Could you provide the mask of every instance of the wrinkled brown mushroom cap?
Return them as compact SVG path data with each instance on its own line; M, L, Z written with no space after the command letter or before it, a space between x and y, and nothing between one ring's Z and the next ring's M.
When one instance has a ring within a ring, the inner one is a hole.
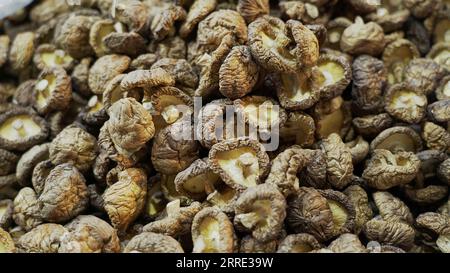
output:
M250 23L260 16L268 14L270 9L269 2L268 0L239 0L237 6L237 10L244 18L247 23Z
M38 69L42 70L47 68L60 67L65 68L63 69L70 70L74 65L74 59L63 50L58 50L54 45L50 44L41 44L35 51L33 59L34 63Z
M322 246L316 239L315 237L309 234L305 233L299 233L297 234L292 234L287 236L279 243L277 253L306 253L316 249L320 249Z
M440 185L430 185L423 188L414 188L411 186L407 185L404 190L405 190L405 194L407 198L417 204L422 205L434 204L440 201L446 197L448 193L448 186Z
M340 48L345 52L354 55L368 54L369 55L376 56L380 54L384 48L385 40L384 32L382 28L378 23L372 22L364 23L361 17L356 17L355 22L349 26L343 31L340 42Z
M12 222L12 217L14 210L13 205L13 201L12 201L8 199L5 199L0 201L0 228L7 229L9 228Z
M8 232L1 228L0 229L0 253L12 253L16 252L16 248L13 240Z
M315 124L313 118L307 114L300 112L289 112L287 115L287 119L285 124L280 129L280 137L284 143L290 143L298 145L302 147L308 147L314 143L315 137Z
M349 184L351 180L353 171L352 156L351 151L342 141L338 134L333 133L326 138L322 142L321 147L326 156L326 160L327 178L330 184L339 189L343 188Z
M320 82L320 95L321 99L331 99L341 95L350 82L352 78L352 70L348 62L345 57L328 54L322 54L318 60L317 66L322 75Z
M426 213L419 214L415 220L415 226L422 229L433 232L435 235L448 233L450 230L450 226L449 220L450 220L448 216L439 213L431 212L426 212Z
M422 137L425 141L427 147L431 149L446 152L450 151L450 133L445 128L438 125L434 123L426 121L428 122L424 122L422 129Z
M50 143L45 143L43 144L34 146L22 155L16 166L16 174L19 184L25 186L29 186L31 181L32 174L35 167L39 162L49 159L49 151Z
M411 60L419 57L420 54L417 48L413 43L406 39L398 39L388 44L385 48L382 55L382 59L386 68L388 73L387 78L389 84L393 84L398 83L403 81L403 74L406 67Z
M357 164L361 162L365 159L369 152L369 143L362 138L361 136L358 136L353 140L344 144L348 147L349 147L352 155L352 160L353 164Z
M339 135L342 139L345 137L351 128L352 114L349 102L343 100L342 96L338 96L330 100L321 100L314 106L312 114L316 124L316 135L318 139L323 139L329 136L334 133Z
M338 238L331 242L327 248L336 253L367 253L368 251L364 246L359 239L357 235L349 233L345 233L341 235Z
M428 115L431 119L436 121L439 122L446 122L450 121L450 97L449 99L441 100L428 105L427 109Z
M277 238L282 228L283 222L286 216L286 202L283 196L274 185L262 184L257 186L249 188L240 195L236 203L234 223L236 228L244 231L251 232L252 236L259 241L264 242Z
M410 211L407 205L402 201L398 198L392 195L390 192L379 191L372 194L374 201L379 213L383 220L388 221L399 221L404 222L408 224L413 224L413 216Z
M208 207L210 208L205 208L198 212L195 216L192 223L192 229L193 253L212 253L216 252L223 253L232 253L235 247L235 237L233 225L226 214L219 209L214 207Z
M382 114L362 116L360 117L355 117L352 121L353 126L358 133L364 136L371 137L376 136L383 131L391 126L393 122L392 118L386 113L380 113Z
M103 56L96 60L92 66L89 71L89 77L88 81L91 91L95 94L102 94L104 91L107 84L111 80L116 76L123 73L124 71L128 69L131 60L128 56L113 54Z
M277 245L278 241L276 240L271 241L262 243L257 240L250 235L246 235L240 240L239 253L272 253L276 252L277 248Z
M0 149L0 176L11 174L16 169L16 165L20 158L19 156L14 153L8 151L4 149Z
M114 27L114 23L112 20L108 19L102 19L104 20L99 20L94 23L90 29L89 36L89 43L95 52L95 54L99 57L101 57L105 55L110 53L110 51L106 46L104 42L104 38L109 34L116 31Z
M39 207L38 197L32 188L24 187L18 193L14 200L14 205L13 218L14 222L25 230L28 231L41 224L43 221Z
M42 118L36 115L31 109L19 108L0 114L0 148L8 150L13 150L24 151L33 146L42 143L48 137L49 129L47 122Z
M373 240L382 243L398 246L406 250L412 246L414 240L415 232L413 228L406 223L398 222L392 222L374 218L367 222L363 229L364 233L369 240Z
M225 140L212 146L209 155L210 166L214 173L218 174L225 183L238 190L244 189L255 186L260 183L268 170L269 164L269 158L264 148L259 142L245 138L240 138L236 139Z
M190 7L185 20L181 26L179 31L181 38L185 38L192 32L199 22L200 22L213 11L217 5L218 1L216 0L195 0Z
M356 234L360 233L365 223L370 220L373 216L373 212L369 202L368 196L365 190L360 186L356 185L352 185L348 187L342 192L347 196L349 200L352 204L355 210L355 225L354 230Z
M444 67L447 71L450 71L450 65L448 56L450 51L450 43L448 42L440 42L442 43L437 43L433 46L429 52L426 57L430 59L432 59L437 63Z
M419 58L411 60L404 70L404 78L412 87L416 88L426 95L428 95L436 89L439 83L443 77L446 73L444 68L434 61L429 59L423 58Z
M166 235L149 232L144 232L138 235L137 235L130 240L126 246L124 250L125 253L184 253L183 249L178 241L171 237Z
M408 18L411 12L404 6L402 2L394 3L390 3L390 1L381 1L381 5L376 7L378 8L375 11L367 15L367 18L381 25L386 32L390 32L394 30L400 29L404 23Z
M362 178L366 180L369 186L381 190L385 190L399 185L406 184L412 181L418 173L420 166L420 161L414 153L403 151L396 152L395 155L388 150L377 149L373 151L372 156L367 163L367 165L363 173Z

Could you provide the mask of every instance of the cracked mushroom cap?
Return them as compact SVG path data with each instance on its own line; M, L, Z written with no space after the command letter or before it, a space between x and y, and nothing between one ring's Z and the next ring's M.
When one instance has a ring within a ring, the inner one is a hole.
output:
M292 51L296 45L288 36L286 26L282 20L278 18L266 15L263 16L256 19L256 20L249 24L248 29L249 44L252 55L260 65L269 71L280 72L294 72L298 70L299 65L297 57ZM317 40L313 34L315 41L318 44ZM308 31L312 33L310 30L304 27Z
M233 225L226 214L216 207L207 207L198 212L195 216L192 223L192 229L193 253L232 253L236 246L236 234L235 236Z
M432 93L438 86L439 83L446 73L445 69L440 65L434 61L426 58L418 58L410 61L406 67L404 71L404 77L405 81L409 83L409 85L421 91L423 94L428 95Z
M175 175L186 168L194 161L198 158L198 154L199 146L197 141L193 137L193 127L191 124L191 120L188 115L187 118L183 118L159 131L156 135L153 144L151 154L151 159L154 169L162 173L169 175Z
M386 221L378 218L374 218L365 224L363 231L367 238L370 240L376 241L385 244L394 245L406 250L410 248L414 242L415 232L413 228L409 225L402 222L398 222Z
M302 150L299 146L295 145L280 153L272 160L271 164L271 168L267 178L265 181L266 184L271 184L277 186L281 193L286 197L296 192L299 188L299 179L296 175L305 167L306 167L310 157L311 157L310 150Z
M422 150L422 141L420 137L414 130L409 127L399 126L395 126L384 130L373 139L370 145L370 150L373 151L376 149L385 149L395 153L399 151L416 152Z
M373 218L373 212L369 202L368 196L365 190L361 186L357 185L351 185L342 192L347 196L349 200L352 204L355 210L355 220L354 233L359 234L366 222Z
M352 78L352 70L349 63L345 57L328 54L322 54L318 60L317 66L322 75L320 78L320 95L321 99L331 99L340 96L346 88L350 82Z
M38 197L33 189L28 187L23 187L18 193L13 202L14 208L12 217L13 217L14 222L25 230L28 231L39 225L43 222L41 211L40 212Z
M46 121L42 118L35 114L35 112L26 108L20 108L16 109L13 109L4 113L0 114L0 148L8 150L13 150L24 151L35 145L39 144L45 141L49 133L49 127Z
M89 70L89 74L88 83L91 90L95 94L102 95L108 82L118 75L122 74L123 72L127 70L130 64L131 60L129 56L114 54L106 55L99 58L94 63Z
M19 238L17 243L17 247L20 252L31 253L57 253L61 242L62 237L67 230L62 225L50 223L46 223L38 226L23 235Z
M297 234L291 234L287 236L280 242L278 246L277 253L305 253L322 248L322 246L313 235L306 233L299 233Z
M185 38L189 36L189 35L195 28L198 24L200 22L207 17L210 13L214 11L218 3L218 0L195 0L190 7L185 20L180 27L179 32L181 38Z
M57 165L63 163L72 163L76 168L82 172L85 172L90 169L97 155L97 142L96 138L82 129L75 126L68 126L57 135L50 144L49 151L49 157L53 164Z
M119 239L116 230L109 224L103 220L93 215L80 215L65 226L66 232L62 237L58 251L60 253L115 253L120 251Z
M48 221L58 223L67 221L75 217L87 208L89 200L87 188L85 179L81 173L71 163L64 163L57 166L51 170L45 181L44 189L38 199L40 212L43 218Z
M40 145L36 145L23 154L20 159L17 163L16 168L16 173L17 179L19 184L23 186L29 186L31 181L32 174L35 167L39 162L49 159L49 151L50 143L45 143Z
M420 161L414 153L405 151L399 151L394 154L388 150L380 149L373 150L372 156L368 161L361 178L366 179L368 186L381 190L385 190L393 187L411 182L416 176L419 171L420 165Z
M431 212L426 212L426 213L419 214L415 220L415 226L416 226L427 231L431 231L434 235L445 234L449 233L450 231L450 218L447 216L439 213Z
M334 236L334 228L332 212L331 211L326 198L320 194L318 190L308 187L302 187L298 190L297 195L288 200L287 218L286 218L288 226L296 233L307 233L311 234L320 241L325 241Z
M322 140L321 147L326 156L326 161L327 179L332 186L339 189L343 189L345 187L351 182L353 171L352 156L351 149L344 144L338 134L333 133L329 135L326 139Z
M285 143L294 144L298 145L302 147L308 147L312 145L315 141L315 124L313 118L307 114L300 112L288 112L287 115L287 119L283 126L280 129L280 136L281 140Z
M172 237L166 235L150 232L144 232L135 236L129 241L124 250L125 253L185 253L179 242Z
M269 167L269 158L263 146L259 142L245 138L238 138L236 139L225 140L214 145L209 152L209 162L214 173L218 174L225 183L238 190L250 188L255 186L261 182L261 180L265 175Z
M259 67L251 55L250 48L247 46L234 46L231 50L220 67L219 74L219 90L221 94L230 99L235 99L240 98L251 92L258 80L260 71Z
M378 191L374 193L373 192L372 196L379 213L382 219L386 221L392 221L396 222L400 221L412 225L414 220L413 216L410 210L406 204L401 200L388 192L382 191Z
M1 228L0 229L0 253L14 253L16 252L16 248L13 240L8 232Z
M104 207L114 228L115 228L120 232L124 232L128 227L138 216L143 210L145 203L147 191L147 176L142 169L134 168L130 168L118 173L118 181L106 189L103 195L104 203Z
M59 67L47 68L42 71L37 80L34 89L33 105L40 115L44 115L50 112L58 110L65 110L69 106L72 96L71 80L64 69Z
M55 45L49 44L41 44L35 51L33 59L34 63L38 69L43 70L47 68L53 68L60 67L66 70L70 70L74 65L74 59L64 51L60 49L57 49Z
M390 115L399 120L409 123L418 123L424 118L428 101L426 95L419 89L408 83L402 82L404 83L395 84L389 87L384 96L385 104L385 109Z
M387 70L387 78L389 84L401 83L404 79L404 71L407 66L411 60L421 57L417 47L413 43L406 39L398 39L388 44L385 48L382 55L382 59L385 66Z
M361 17L356 17L355 22L349 26L343 31L340 42L340 48L346 53L354 55L358 55L367 54L373 56L377 56L383 51L385 43L385 37L384 32L381 26L375 22L371 22L365 23Z
M322 139L326 138L330 135L334 133L338 134L342 139L347 135L351 128L352 115L350 102L344 101L342 97L338 96L329 100L322 100L317 103L312 110L312 114L316 124L316 134L317 138Z
M366 18L379 24L382 26L385 32L391 32L395 30L400 29L409 17L410 12L404 4L405 1L380 1L380 5L378 5L375 11L367 15Z
M282 228L284 220L286 216L286 201L284 197L275 186L268 184L262 184L254 187L250 187L241 194L236 202L234 222L236 228L243 231L250 232L255 239L262 242L266 242L277 238Z
M198 159L191 163L189 167L182 171L177 174L174 181L176 189L179 193L188 197L197 200L204 200L213 190L220 181L220 177L211 170L208 162L208 158L204 158L202 159Z
M12 216L13 216L14 209L14 205L12 200L6 199L4 199L0 201L0 228L8 229L10 226L13 220Z
M133 98L124 98L115 102L108 110L109 120L105 122L104 126L108 132L116 150L121 154L128 156L138 151L154 136L155 130L151 114L138 102Z
M310 108L319 101L321 86L324 81L323 75L318 67L313 67L309 73L302 71L294 73L283 73L274 76L275 84L277 95L281 105L288 110L304 110Z
M353 99L353 103L357 108L363 112L374 113L382 108L383 104L382 97L384 87L385 87L387 79L387 74L382 61L374 57L367 55L360 55L352 62L352 79L353 81L351 94Z
M442 127L434 123L428 121L423 124L422 133L422 137L425 142L427 147L431 149L446 152L450 152L450 132L446 130Z
M149 223L142 228L142 232L151 232L163 234L177 238L189 234L191 229L192 222L196 214L202 209L202 205L198 202L192 202L189 206L185 207L180 207L180 199L176 199L176 200L169 202L166 206L164 213L165 217L161 218Z
M345 234L341 234L338 238L331 242L327 248L336 253L367 253L368 251L361 242L357 235L349 233L343 233Z

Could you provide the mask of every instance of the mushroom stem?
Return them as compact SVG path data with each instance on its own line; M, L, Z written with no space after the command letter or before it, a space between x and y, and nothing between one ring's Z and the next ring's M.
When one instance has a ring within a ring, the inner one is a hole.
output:
M241 214L237 215L236 217L243 226L249 229L253 229L258 223L261 220L256 212L249 212L251 213Z
M237 159L237 163L239 167L241 167L243 172L243 176L246 178L251 175L255 173L255 160L254 156L250 153L244 153Z

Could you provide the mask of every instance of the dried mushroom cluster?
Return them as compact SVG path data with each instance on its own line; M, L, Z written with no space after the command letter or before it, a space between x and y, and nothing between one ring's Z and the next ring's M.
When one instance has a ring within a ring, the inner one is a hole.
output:
M47 253L98 252L242 252L315 253L348 252L367 253L450 252L450 3L444 0L305 0L301 1L237 0L98 0L74 1L36 0L30 5L0 20L0 252L43 252ZM237 118L243 128L229 122L229 116ZM267 144L279 139L276 149L268 149ZM255 138L250 128L257 128L259 133Z

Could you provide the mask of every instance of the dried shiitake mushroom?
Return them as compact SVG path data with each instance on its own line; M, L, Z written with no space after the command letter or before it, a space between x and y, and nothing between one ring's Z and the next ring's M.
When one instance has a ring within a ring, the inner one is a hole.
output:
M386 0L382 0L379 5L374 12L371 13L366 16L368 19L373 21L381 25L386 32L391 32L395 30L400 29L405 22L408 18L411 12L405 7L406 6L402 3L407 1Z
M332 49L339 50L340 48L340 43L344 30L352 24L350 20L345 17L338 17L331 20L329 21L326 26L327 32L327 37L326 41L325 46Z
M232 253L237 243L233 225L226 214L219 209L214 207L209 207L203 209L196 214L192 222L192 231L193 253Z
M285 199L275 186L268 184L261 184L250 188L249 188L240 195L236 203L234 222L236 229L246 232L251 232L252 236L259 241L266 242L274 239L278 237L282 227L286 214L286 203Z
M209 167L208 158L204 158L202 159L198 159L192 162L190 166L176 175L174 183L175 183L176 189L179 193L189 197L196 200L204 200L208 194L212 192L215 187L220 181L219 176L212 171Z
M426 121L428 122L424 122L422 130L422 137L424 140L427 147L431 149L446 152L450 152L450 133L445 128L438 125L434 123Z
M358 55L367 54L373 56L377 56L383 51L385 43L385 37L384 32L381 26L374 22L365 23L361 17L356 17L355 22L346 28L343 32L340 39L340 48L345 52L354 55Z
M71 81L65 70L57 67L53 68L44 69L38 78L35 85L34 92L34 106L39 113L43 115L56 110L62 110L66 109L69 105L72 96Z
M414 220L413 216L410 210L405 203L398 198L394 196L390 193L385 191L378 191L374 193L373 192L372 196L376 206L379 214L383 220L388 221L399 222L403 222L412 225Z
M161 68L165 70L171 74L175 79L175 86L184 92L190 95L194 95L194 90L197 86L198 82L198 78L197 74L193 70L191 65L188 61L184 59L167 58L163 58L158 60L151 65L151 68Z
M350 148L353 164L357 164L365 159L369 152L369 143L366 141L360 136L349 142L346 142L345 145Z
M404 71L410 61L421 56L417 48L413 43L406 39L399 39L390 43L384 48L382 56L383 63L387 70L387 79L389 84L401 83L404 79Z
M239 0L237 6L237 11L243 16L247 23L251 23L253 21L257 18L264 15L269 14L270 7L269 5L269 1L267 0Z
M258 80L260 71L259 67L253 59L249 46L234 46L231 50L220 67L219 74L219 91L225 96L230 99L235 99L240 98L251 92Z
M142 54L146 52L146 41L142 36L137 33L131 32L122 33L118 32L112 32L106 36L103 40L105 45L111 53L118 54L122 54L134 57Z
M84 172L90 169L96 157L97 151L97 142L94 136L93 136L81 128L74 126L68 126L55 137L51 143L49 149L49 157L53 164L70 163L74 165L79 171Z
M437 63L444 67L447 71L450 71L450 63L449 59L450 51L450 43L448 42L440 42L442 43L437 43L433 46L429 52L426 57L430 59L432 59Z
M368 251L361 242L357 235L349 233L341 234L338 238L331 242L327 248L336 253L367 253Z
M399 120L409 123L418 123L422 120L425 115L427 104L427 98L422 90L424 90L414 86L404 82L405 83L395 84L388 88L384 96L385 109L390 115Z
M156 233L148 232L144 232L135 236L130 240L122 252L129 253L185 253L179 242L172 237L165 235Z
M352 124L356 132L366 137L372 137L377 135L384 130L391 126L393 121L389 114L385 113L381 113L381 114L356 117L352 120Z
M432 60L424 58L419 58L411 60L404 70L404 80L411 86L420 90L423 94L428 95L432 93L438 86L439 83L446 73L445 69L441 66Z
M298 145L302 147L307 147L313 144L315 140L315 132L316 130L314 121L312 117L307 114L297 111L295 112L289 112L287 115L287 119L283 127L280 128L280 136L281 140L285 143Z
M175 27L175 23L179 21L184 21L187 15L185 10L181 7L173 4L169 4L156 14L154 16L150 25L150 29L153 37L157 40L162 40L168 35L172 36L176 31Z
M14 253L16 252L16 248L14 242L9 233L0 227L0 253Z
M313 235L305 233L300 233L296 234L292 234L287 236L279 243L277 253L305 253L309 252L313 250L320 249L322 246Z
M149 70L136 70L129 73L122 79L121 84L121 88L124 90L128 90L134 88L150 88L160 86L173 86L175 83L175 79L170 73L165 70L161 68L154 68Z
M124 72L129 66L131 60L128 56L113 54L109 55L98 58L89 70L89 76L88 81L90 89L93 93L101 95L103 93L108 82L118 75Z
M9 60L11 67L13 71L20 72L27 69L33 58L34 51L36 46L34 40L36 35L32 32L22 32L17 35L12 42L10 47L9 54Z
M8 56L10 43L10 39L9 36L5 35L0 35L0 67L2 67L8 60Z
M8 199L5 199L0 201L0 228L8 229L10 226L12 222L12 217L14 209L13 208L13 201L12 201Z
M383 62L378 59L368 55L361 55L355 59L352 65L352 79L353 81L351 94L353 99L352 104L356 106L359 111L366 113L376 113L382 108L383 102L381 98L386 83L387 77Z
M332 186L339 189L342 189L348 185L351 181L353 172L352 155L350 148L345 145L342 141L338 134L332 133L327 138L322 140L321 147L326 156L326 161L327 179Z
M105 221L92 215L80 215L65 226L66 231L61 238L60 244L58 250L59 253L112 253L120 251L119 238L117 237L116 230Z
M438 122L446 122L450 121L450 99L446 99L444 100L440 100L428 105L427 110L428 113L432 120L434 120Z
M216 0L195 0L189 8L189 10L187 14L186 19L181 26L179 30L180 36L185 39L194 29L197 25L201 21L212 12L213 12L219 2Z
M147 192L147 176L142 169L134 168L130 168L118 173L118 181L106 189L103 195L104 203L104 207L109 217L114 228L115 228L120 232L124 232L132 222L136 219L143 209L145 204L145 199Z
M438 83L437 88L435 91L436 96L438 100L443 100L450 99L450 76L444 76L441 81Z
M413 228L409 225L405 223L401 222L395 222L383 220L379 218L373 218L372 220L368 221L365 225L363 230L365 235L370 240L376 241L381 243L386 244L397 246L402 248L406 250L411 248L414 240L415 232Z
M431 185L425 186L421 188L414 187L410 185L406 185L404 188L404 192L407 198L417 204L422 205L428 205L438 203L448 195L448 186L440 185Z
M0 149L0 176L7 175L13 173L16 168L16 165L20 158L19 156L12 152L10 152L4 149Z
M375 139L373 139L370 145L370 150L373 151L376 149L385 149L395 153L395 152L399 151L416 152L422 150L422 141L420 137L414 130L409 127L401 126L397 126L386 129L380 133L378 135Z
M318 139L323 139L327 137L331 134L335 133L344 138L350 130L351 124L351 113L350 104L344 101L342 97L338 96L330 100L321 100L314 106L313 111L313 117L315 121L316 125L316 135Z
M89 34L89 43L95 52L98 57L103 56L111 52L104 42L104 38L111 33L116 32L116 29L113 21L109 19L97 20L91 27Z
M87 208L89 202L86 181L82 174L77 169L75 166L69 163L63 163L52 169L46 179L43 190L38 199L40 213L45 220L58 223L67 221L75 217Z
M69 70L73 67L74 63L74 59L64 51L60 49L57 49L54 45L50 44L41 44L36 50L33 59L34 63L38 69L43 70L49 68L61 67L67 70Z
M42 118L35 114L35 112L29 109L22 108L19 108L0 114L0 148L8 150L14 150L23 151L35 145L43 142L48 137L49 130L47 122Z
M267 242L262 243L257 240L250 235L246 235L240 240L239 253L272 253L276 252L277 248L277 245L278 241L274 240Z
M176 238L181 236L188 235L191 231L191 226L193 222L194 216L196 216L202 208L202 205L198 202L192 202L189 206L185 207L180 207L180 198L170 202L166 205L165 212L154 221L149 223L142 228L142 232L150 232L159 233L174 237ZM161 216L166 216L162 218Z
M344 233L353 232L355 224L356 211L349 199L346 195L338 191L330 190L318 190L321 195L326 199L327 206L331 212L333 227L333 237Z
M268 170L269 164L269 158L263 146L259 142L245 138L225 140L212 146L209 155L209 162L214 173L219 174L222 180L230 186L238 190L246 189L253 187L262 182L262 179Z
M28 187L23 187L18 193L14 200L14 205L13 218L14 222L25 230L28 231L40 225L43 221L41 211L40 212L38 197L33 189Z
M344 90L350 82L352 78L352 70L349 63L344 57L322 54L317 62L317 66L319 70L322 74L320 81L320 95L321 99L331 99L340 96Z
M448 185L450 185L450 159L446 159L446 160L442 162L439 166L437 171L437 175L441 181L447 184Z
M361 186L357 185L352 185L348 187L342 192L347 196L349 200L352 204L355 210L355 220L354 233L359 234L366 222L373 218L373 212L369 202L368 196L365 190Z
M23 235L18 239L17 243L17 247L19 252L32 253L57 253L60 245L61 240L67 231L62 225L50 223L46 223L36 227Z
M207 196L206 202L218 208L222 211L229 215L234 215L234 211L236 204L236 202L240 194L240 191L238 191L224 183L221 183L215 187L215 190Z
M18 183L23 186L29 186L31 181L32 174L35 167L39 162L49 159L49 149L50 143L45 143L43 144L34 146L22 155L16 166L16 174Z
M367 165L361 177L366 180L369 186L380 190L385 190L393 187L411 182L416 176L419 170L420 162L416 155L411 152L405 151L399 151L393 154L391 151L378 148L372 152L372 157L368 160Z

